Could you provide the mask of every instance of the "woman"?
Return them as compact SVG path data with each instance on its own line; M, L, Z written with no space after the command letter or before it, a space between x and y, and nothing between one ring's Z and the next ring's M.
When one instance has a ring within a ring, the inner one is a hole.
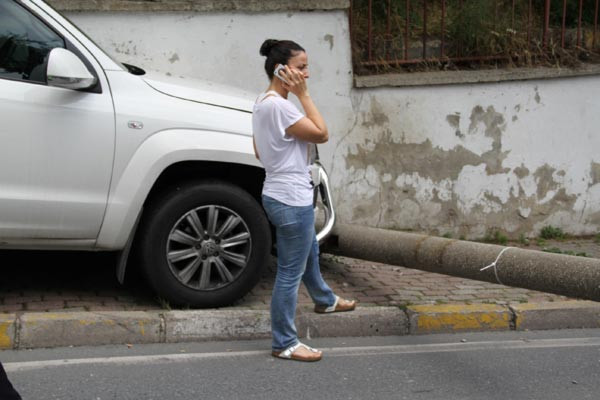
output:
M266 57L265 70L270 81L267 91L259 96L253 110L254 149L257 157L265 167L266 175L262 195L263 206L271 223L275 226L278 252L277 273L271 302L272 346L272 356L301 361L319 361L323 353L299 342L294 322L299 284L302 279L315 305L315 312L322 313L350 311L355 308L356 302L342 299L335 295L322 278L319 267L319 250L314 227L313 189L308 166L309 143L325 143L328 139L328 130L322 117L309 95L306 80L309 76L307 56L304 48L291 41L266 40L260 48L260 54ZM305 112L306 117L287 99L290 92L298 98ZM274 72L280 65L284 67L275 76Z

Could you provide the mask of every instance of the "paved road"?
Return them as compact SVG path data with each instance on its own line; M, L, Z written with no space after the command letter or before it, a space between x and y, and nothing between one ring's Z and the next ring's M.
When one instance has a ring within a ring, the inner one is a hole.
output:
M596 399L600 390L600 330L573 331L512 332L477 334L315 340L310 343L324 349L326 357L315 365L273 359L268 352L268 341L258 341L138 346L124 346L0 352L0 356L15 386L22 392L24 399L92 399L411 399Z

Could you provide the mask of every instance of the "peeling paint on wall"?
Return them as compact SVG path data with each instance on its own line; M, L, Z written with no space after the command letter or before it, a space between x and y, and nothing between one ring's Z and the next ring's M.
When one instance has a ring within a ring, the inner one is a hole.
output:
M326 34L323 39L327 42L329 43L329 50L332 50L334 46L334 39L333 35L329 34Z
M534 234L554 216L573 212L578 197L565 188L567 172L545 163L531 171L525 163L512 167L505 164L512 150L505 147L503 143L508 127L505 116L493 106L477 105L471 108L466 127L461 120L462 113L457 111L446 115L445 121L454 134L457 144L450 148L439 147L430 137L439 137L441 132L425 133L425 139L421 143L406 142L405 135L398 133L384 103L373 96L368 111L363 111L353 129L376 130L379 134L372 138L362 134L363 140L350 146L344 158L345 168L353 178L347 188L353 192L348 194L354 201L351 208L351 219L358 223L365 223L385 228L418 230L439 234L450 232L467 237L481 237L493 230L499 229L514 237L521 233ZM600 183L600 164L591 164L592 182ZM510 108L519 111L522 106L516 105ZM366 179L367 185L361 184ZM346 192L343 184L342 193Z
M594 162L592 160L590 169L591 173L591 179L590 186L593 185L600 183L600 163Z
M371 107L370 112L366 113L363 112L363 119L362 126L367 128L378 127L382 127L389 123L389 118L387 114L379 103L376 98L372 98L371 103Z
M540 104L541 103L541 99L538 89L537 85L535 88L535 96L534 98L537 104Z
M457 113L453 114L447 115L446 119L450 125L452 127L456 130L455 135L460 138L464 138L465 135L461 133L460 128L460 113Z

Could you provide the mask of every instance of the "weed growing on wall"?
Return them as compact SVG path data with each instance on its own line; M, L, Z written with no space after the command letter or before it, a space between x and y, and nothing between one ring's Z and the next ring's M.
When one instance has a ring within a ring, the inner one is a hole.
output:
M508 237L503 233L497 230L494 231L490 232L489 231L486 235L483 240L483 242L488 243L492 243L496 244L505 245L508 243Z
M564 232L561 228L549 225L542 228L540 232L540 237L547 240L553 239L560 240L565 239L567 235Z

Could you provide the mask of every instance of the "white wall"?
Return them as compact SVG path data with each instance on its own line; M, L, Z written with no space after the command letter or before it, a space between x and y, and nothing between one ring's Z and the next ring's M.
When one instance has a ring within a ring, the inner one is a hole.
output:
M347 15L342 11L251 14L132 13L73 13L68 16L117 59L167 74L207 79L240 87L258 93L268 85L258 49L265 38L293 39L307 49L311 76L310 89L330 127L331 141L321 147L321 155L332 176L339 213L342 221L396 229L408 229L476 238L497 229L517 238L521 233L534 235L545 225L559 226L574 234L594 234L600 227L600 95L600 76L487 84L432 86L404 88L355 89L352 85L351 60Z

